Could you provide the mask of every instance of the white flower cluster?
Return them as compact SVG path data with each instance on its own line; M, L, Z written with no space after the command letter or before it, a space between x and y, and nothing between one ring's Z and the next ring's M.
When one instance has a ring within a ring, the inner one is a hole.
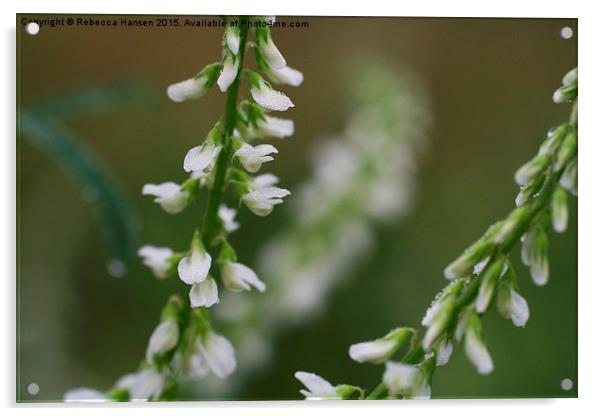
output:
M154 201L170 214L180 213L193 202L202 189L206 187L209 200L203 226L195 231L188 251L176 252L170 248L147 245L140 248L138 254L157 278L162 279L177 274L182 282L190 287L189 302L185 303L178 298L172 298L164 310L161 321L150 338L144 363L140 372L123 377L114 388L111 397L122 398L121 392L127 391L127 399L136 400L162 399L165 391L173 383L174 367L194 378L200 378L212 373L220 379L233 373L236 367L234 348L228 340L211 329L208 310L220 301L218 282L211 274L219 273L223 287L232 292L248 291L254 288L263 293L267 287L252 269L238 261L234 248L227 241L228 235L241 227L236 220L236 211L222 203L226 190L231 187L242 204L258 216L268 216L290 191L277 187L278 178L271 174L263 174L253 177L248 173L257 173L263 164L274 160L277 149L273 144L252 144L252 140L274 138L283 139L294 134L293 121L267 115L269 111L284 111L294 106L286 95L274 89L259 73L243 68L245 50L252 48L247 36L254 32L256 41L255 54L260 71L273 82L299 86L304 78L300 72L289 67L272 39L269 28L227 25L223 39L223 53L221 61L206 66L196 76L168 87L167 94L171 100L178 103L201 97L216 83L220 91L229 93L225 116L216 123L202 143L191 148L184 157L183 168L190 177L181 184L170 182L143 185L142 194L154 196ZM85 388L68 392L66 399L74 401L87 395L94 399L102 394ZM238 103L240 80L247 77L253 102L245 101ZM260 16L241 19L262 20ZM215 248L219 255L211 254Z

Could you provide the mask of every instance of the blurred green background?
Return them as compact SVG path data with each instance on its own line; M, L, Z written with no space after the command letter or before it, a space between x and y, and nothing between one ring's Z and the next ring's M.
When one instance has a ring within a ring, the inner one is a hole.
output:
M417 325L435 293L445 284L441 270L494 221L503 217L512 207L517 188L513 181L514 171L534 154L549 128L567 119L570 107L552 104L551 96L564 74L577 64L577 20L570 19L327 18L282 18L309 21L309 29L274 29L273 36L290 65L303 71L306 80L299 89L283 88L297 106L284 116L294 119L297 129L292 139L278 143L280 154L269 167L288 189L304 181L309 171L308 157L311 147L325 135L342 131L350 111L344 75L353 59L370 53L383 56L394 65L409 67L421 78L432 103L433 122L427 150L422 158L413 211L396 224L378 229L378 248L370 259L332 293L324 314L279 336L269 365L253 372L230 399L301 399L293 372L301 369L318 373L332 382L376 386L382 373L382 367L356 364L347 357L347 348L352 343L380 336L396 325ZM112 254L103 241L101 226L79 187L46 153L19 137L18 166L18 400L60 400L66 389L78 386L109 388L120 375L134 370L145 351L147 341L169 294L183 289L177 280L158 281L134 257L124 278L111 277L106 269ZM185 152L200 141L222 113L225 96L215 89L199 100L176 105L163 94L167 85L195 74L202 66L219 58L222 28L169 28L43 27L37 36L29 36L17 25L18 111L24 111L54 96L119 81L145 86L151 93L148 100L70 119L64 124L104 161L140 216L139 242L176 247L187 245L191 225L199 222L204 200L177 216L167 215L140 192L144 183L185 179L181 164ZM530 304L531 318L525 329L518 329L492 312L485 319L485 335L497 369L490 376L479 376L457 347L449 364L436 372L433 388L434 398L473 397L575 397L577 389L577 256L576 201L572 201L570 230L551 239L550 255L551 277L549 285L536 288L520 265L521 289ZM280 207L267 219L256 217L243 208L238 216L245 229L232 237L242 262L252 263L260 244L286 225L286 207ZM569 25L576 34L570 41L560 37L560 29ZM40 394L30 397L25 388L32 381L40 385ZM576 386L566 393L559 387L563 378L571 378Z

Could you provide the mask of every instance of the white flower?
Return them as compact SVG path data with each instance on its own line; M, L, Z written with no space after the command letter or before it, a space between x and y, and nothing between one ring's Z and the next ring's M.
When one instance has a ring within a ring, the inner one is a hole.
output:
M187 100L199 98L205 93L206 89L207 78L203 75L198 78L193 78L170 85L167 89L167 96L173 101L178 103Z
M203 356L211 372L221 379L225 378L234 372L236 368L236 362L234 349L229 341L224 337L213 332L209 332L201 344L198 345L199 351Z
M181 259L178 265L178 273L181 280L187 284L192 285L200 283L206 279L211 265L211 256L205 251L201 251L200 249L196 248L188 255Z
M189 195L186 193L181 191L180 185L172 182L166 182L158 185L152 184L148 184L144 185L142 192L143 195L150 195L155 196L154 202L158 203L167 213L174 214L181 212L188 204L189 200Z
M549 277L549 266L547 256L545 252L543 253L534 253L531 258L530 263L530 270L533 282L537 285L540 286L547 284Z
M257 190L272 187L279 182L279 178L273 174L268 173L259 175L252 179L249 183L250 189L254 191Z
M442 366L448 363L449 360L453 351L453 346L451 341L447 340L442 340L439 344L436 354L436 362L437 366Z
M189 295L190 300L192 308L201 307L206 307L208 308L217 303L219 303L218 290L217 284L214 279L209 276L205 280L200 283L194 284L191 289Z
M294 107L294 105L290 99L286 95L281 92L274 90L263 82L258 85L251 88L251 94L255 102L266 109L277 111L285 111L289 108Z
M151 269L156 277L162 279L166 278L170 267L170 260L173 255L173 251L169 248L165 247L157 247L149 245L145 245L138 250L138 256L143 257L143 264Z
M129 392L130 399L139 400L158 399L163 390L165 382L165 378L163 374L158 373L154 368L148 368L135 374L129 374L122 377L117 383L117 388L123 389L127 389Z
M498 294L498 308L501 315L505 318L510 318L515 326L524 327L529 319L530 313L527 301L518 293L514 289L507 287L503 287Z
M219 206L218 215L223 223L226 232L230 233L236 230L240 227L239 223L235 221L235 217L238 210L232 208L228 208L224 203Z
M261 292L265 292L266 286L258 277L252 269L240 263L227 261L221 269L223 282L226 288L232 291L251 290L251 285Z
M237 55L239 50L240 45L240 41L239 34L237 28L233 27L228 27L225 32L225 36L226 44L232 53L232 54Z
M222 147L211 141L206 141L206 142L189 150L185 157L183 165L185 172L191 172L202 171L206 172L211 170L220 152Z
M336 399L340 399L337 393L336 388L323 378L315 374L301 371L297 371L294 376L308 389L299 391L309 400Z
M105 394L97 390L89 388L76 388L68 390L65 394L63 398L64 402L102 402L108 400Z
M245 143L234 154L238 157L240 162L247 171L253 173L257 172L261 167L263 163L274 160L274 158L267 155L274 153L278 153L277 149L273 145L263 144L254 147Z
M383 378L383 383L387 386L390 395L394 396L398 394L401 394L408 398L425 399L430 398L431 392L430 387L422 371L417 366L389 361L386 364L386 369Z
M270 137L283 138L291 136L294 132L294 123L292 120L279 118L275 117L271 117L266 115L265 120L261 119L257 121L259 137Z
M303 73L297 70L287 66L280 69L269 68L266 72L265 70L267 78L274 83L290 85L296 87L301 85L304 79Z
M384 340L386 339L381 339L373 341L358 343L350 346L349 351L349 356L354 360L361 363L367 362L374 363L381 363L385 361L397 350L398 342L394 339Z
M229 54L225 59L223 63L222 69L218 78L217 83L221 91L223 92L227 91L228 88L234 81L238 72L238 60Z
M179 326L175 319L167 319L156 327L150 338L146 354L147 361L151 364L154 356L163 354L169 351L175 347L178 341L179 335Z
M273 69L283 69L286 65L286 60L280 52L269 35L265 37L259 37L258 42L258 46L260 51L265 58L269 66Z
M193 378L198 379L204 378L209 374L210 370L209 366L202 353L201 350L202 343L200 338L197 338L195 345L195 349L194 353L190 355L186 370L188 375Z
M466 331L465 335L464 346L466 355L476 368L480 374L485 375L491 373L494 368L493 362L489 353L486 347L481 339L471 327L469 326Z
M249 209L255 214L259 216L268 216L273 210L273 206L282 203L284 197L290 195L290 191L276 187L268 187L249 192L243 196L242 200Z

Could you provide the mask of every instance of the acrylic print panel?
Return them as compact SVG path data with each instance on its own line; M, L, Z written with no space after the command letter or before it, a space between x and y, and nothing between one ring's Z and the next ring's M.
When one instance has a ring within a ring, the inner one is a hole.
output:
M508 398L577 396L576 308L577 270L577 20L562 19L262 17L258 16L17 15L18 193L18 402L166 400L301 400L305 398Z

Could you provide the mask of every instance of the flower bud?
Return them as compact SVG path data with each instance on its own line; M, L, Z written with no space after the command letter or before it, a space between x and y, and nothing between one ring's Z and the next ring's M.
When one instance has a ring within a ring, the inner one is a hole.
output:
M564 86L569 86L577 82L578 76L578 68L574 68L565 74L562 81Z
M375 364L383 363L389 359L415 332L412 328L398 328L391 331L382 338L372 341L358 343L350 346L349 351L349 356L354 360L361 363L367 362Z
M179 336L179 327L177 321L172 318L168 318L157 326L150 338L146 354L147 361L151 364L155 355L161 355L173 349L177 344Z
M571 160L573 160L577 153L577 135L575 131L572 131L564 140L560 146L557 153L556 161L554 165L554 170L557 172L564 168Z
M572 101L577 98L578 92L577 84L572 84L570 85L564 85L557 89L554 93L552 98L555 103L563 103Z
M551 159L547 154L540 154L535 157L531 160L518 169L515 175L515 180L518 185L522 186L526 185L543 172L549 166Z
M446 278L452 280L461 277L467 276L472 274L475 266L476 265L490 254L494 247L492 243L486 239L481 239L476 242L466 249L464 253L458 258L446 267L444 274Z
M485 375L491 373L494 368L493 362L482 338L482 327L480 319L476 313L472 313L468 321L464 337L464 344L465 352L468 358L480 374Z
M566 190L577 196L577 186L578 178L577 180L578 171L577 162L577 158L575 158L570 162L568 163L565 169L562 174L559 182L562 187Z
M511 286L510 284L502 284L498 292L497 303L499 314L506 319L511 319L514 325L518 327L524 327L529 319L529 309L527 301L515 290Z
M561 233L565 231L567 227L568 223L568 203L566 191L561 187L557 187L553 193L551 199L551 208L554 231Z
M480 282L478 294L475 303L475 308L478 313L484 313L488 307L496 287L498 279L502 273L506 261L505 257L501 256L487 266L480 278L481 282Z
M217 83L219 88L221 92L226 92L230 86L235 80L238 73L239 65L238 59L234 56L228 53L223 62L222 70L221 71Z
M548 246L548 238L544 230L538 229L533 245L529 254L530 264L530 270L532 278L535 284L541 286L547 283L549 276L549 270L547 254Z

